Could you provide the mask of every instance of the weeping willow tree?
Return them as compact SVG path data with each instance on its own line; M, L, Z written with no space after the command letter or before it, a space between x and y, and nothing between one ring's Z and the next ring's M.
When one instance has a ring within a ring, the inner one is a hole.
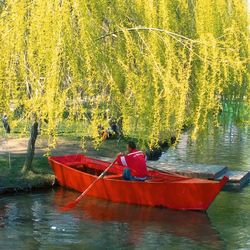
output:
M54 145L59 124L65 121L65 113L68 120L83 122L87 120L90 135L98 145L100 141L98 127L107 124L109 118L115 117L122 126L123 135L139 139L141 145L157 146L160 141L166 141L173 135L179 137L184 125L191 128L193 139L210 126L218 126L220 114L224 112L225 103L232 103L234 119L238 119L244 113L250 102L249 67L249 23L246 0L133 0L129 1L113 0L90 1L84 0L53 0L49 1L37 0L6 0L1 3L0 14L0 113L7 113L13 126L18 126L19 122L33 123L33 130L38 123L42 123L42 133L48 136L50 144Z

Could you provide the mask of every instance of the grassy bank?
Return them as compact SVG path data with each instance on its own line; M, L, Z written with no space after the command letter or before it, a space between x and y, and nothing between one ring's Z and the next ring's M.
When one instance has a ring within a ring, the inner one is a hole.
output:
M22 173L22 167L24 163L25 159L25 147L21 148L21 153L18 154L10 151L6 152L0 152L0 193L8 193L18 191L28 191L34 189L47 187L51 187L54 182L54 177L53 172L49 164L47 159L44 155L46 152L46 146L43 150L39 149L39 153L36 153L35 157L33 161L33 171ZM93 144L90 140L86 142L86 147L84 151L79 146L80 142L80 138L69 136L60 137L60 142L56 148L51 151L51 155L61 155L77 153L83 153L90 156L95 157L100 157L98 156L114 158L118 152L125 151L126 149L126 142L122 140L118 142L117 140L108 140L103 143L97 150ZM12 146L16 140L16 136L9 136L9 140L13 140ZM10 154L10 162L9 159L9 152ZM13 147L12 150L16 150ZM25 140L26 138L22 139Z
M0 193L6 193L18 191L28 191L32 189L43 188L51 187L54 182L54 176L46 158L42 156L36 156L33 163L34 171L30 172L22 173L21 170L26 156L11 156L11 160L9 165L9 157L6 155L3 156L0 156L0 164L1 168L0 181Z

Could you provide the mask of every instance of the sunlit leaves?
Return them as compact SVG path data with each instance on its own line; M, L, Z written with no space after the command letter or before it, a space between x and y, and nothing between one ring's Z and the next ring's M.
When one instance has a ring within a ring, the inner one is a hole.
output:
M193 139L210 125L218 125L218 116L225 106L225 102L231 103L238 117L246 111L241 109L249 102L249 33L246 2L238 0L201 0L193 1L169 0L141 1L105 0L98 1L76 0L63 1L21 0L17 1L7 0L0 13L0 52L1 56L0 67L0 113L7 112L13 122L18 125L18 121L28 121L35 112L42 126L42 132L52 138L50 145L54 146L58 126L68 120L84 124L82 129L88 131L87 135L92 136L97 144L100 142L99 129L100 125L107 127L109 119L114 119L122 125L124 135L137 138L143 145L147 144L152 147L174 135L178 137L184 125L191 126Z

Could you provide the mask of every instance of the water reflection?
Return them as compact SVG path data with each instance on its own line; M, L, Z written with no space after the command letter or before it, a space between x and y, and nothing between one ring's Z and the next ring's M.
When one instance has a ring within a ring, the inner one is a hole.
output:
M202 137L195 143L190 142L188 138L188 134L186 133L182 135L180 142L175 149L172 148L165 152L160 159L160 161L167 162L174 164L182 164L183 162L192 163L215 164L222 165L226 165L232 169L241 170L250 170L250 128L246 127L242 128L238 128L232 125L223 128L219 128L209 132L209 134Z
M206 213L186 211L178 211L161 208L156 208L143 206L139 206L117 203L113 203L108 201L87 197L79 206L78 208L71 211L74 215L76 217L83 221L87 219L100 223L115 222L121 224L126 224L128 234L126 236L130 244L137 245L147 232L156 232L161 235L167 235L171 234L173 236L187 238L191 240L198 241L199 243L208 244L212 247L217 248L222 247L222 242L218 233L213 227ZM60 188L55 193L54 200L56 205L60 207L75 199L80 194Z

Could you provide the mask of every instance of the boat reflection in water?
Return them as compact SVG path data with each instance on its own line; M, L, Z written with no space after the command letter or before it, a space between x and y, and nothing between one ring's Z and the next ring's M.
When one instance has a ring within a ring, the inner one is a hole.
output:
M209 244L209 247L220 248L224 245L219 234L213 226L212 226L207 213L188 211L180 211L154 207L140 206L118 203L113 203L109 201L97 199L90 197L85 197L77 207L69 212L70 213L77 218L83 220L90 220L94 222L115 222L127 225L131 233L128 240L134 242L134 243L140 241L140 236L152 230L161 236L169 234L176 237L183 237L194 241L198 241L202 244ZM58 188L55 193L55 202L56 206L61 207L77 198L79 193L62 188Z

